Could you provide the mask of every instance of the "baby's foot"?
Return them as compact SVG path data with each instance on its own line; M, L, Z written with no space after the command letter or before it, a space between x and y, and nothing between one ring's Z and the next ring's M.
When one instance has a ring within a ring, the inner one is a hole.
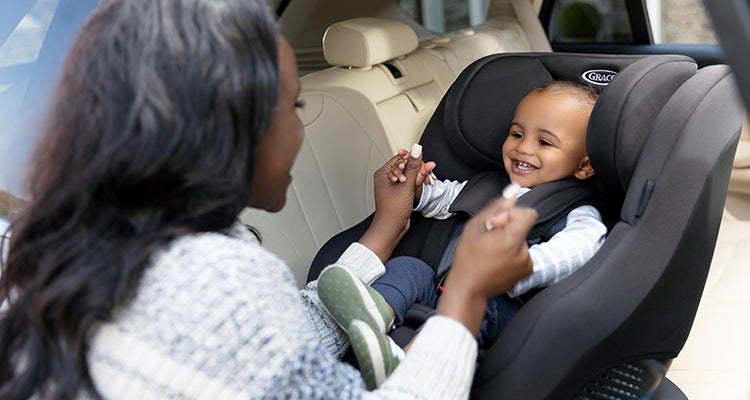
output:
M318 280L317 287L318 295L321 301L335 321L347 332L352 320L357 319L365 322L376 332L384 334L390 330L393 322L393 315L388 304L380 294L362 281L347 268L336 265L331 265L322 271Z
M385 335L371 329L370 325L360 320L354 319L348 327L348 333L352 348L357 359L362 376L368 390L373 390L382 384L384 380L388 378L400 362L393 354L391 348Z

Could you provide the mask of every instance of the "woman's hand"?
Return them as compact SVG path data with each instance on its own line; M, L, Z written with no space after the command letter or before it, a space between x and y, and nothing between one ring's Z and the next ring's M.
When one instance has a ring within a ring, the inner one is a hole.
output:
M408 229L411 212L413 204L415 183L422 163L421 158L421 147L419 147L419 154L409 154L402 150L374 173L374 185L376 209L373 221L368 229L359 241L377 255L383 262L387 261L391 253ZM392 179L389 176L395 169L403 173L402 178ZM398 167L399 163L403 163L403 168ZM412 153L416 153L413 148Z
M436 179L432 172L436 166L436 164L433 160L428 162L420 162L419 172L416 177L414 185L414 207L418 206L422 193L422 184L433 184ZM387 165L391 165L392 169L387 174L388 179L392 182L406 182L406 177L403 172L406 166L410 153L403 149L398 150L398 155L403 160L394 164L385 164Z
M492 297L504 293L519 281L529 276L533 271L526 241L526 237L536 219L536 211L526 208L511 208L515 203L515 199L499 198L466 223L455 254L452 266L446 279L445 288L437 312L438 314L448 316L462 323L476 336L486 309L487 300ZM488 223L494 229L488 230Z

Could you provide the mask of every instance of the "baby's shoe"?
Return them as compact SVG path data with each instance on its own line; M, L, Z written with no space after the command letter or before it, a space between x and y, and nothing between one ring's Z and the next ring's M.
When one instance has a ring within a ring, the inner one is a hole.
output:
M370 325L360 320L353 319L347 330L353 350L358 362L361 374L368 390L373 390L382 384L384 380L388 378L399 363L399 360L393 355L392 350L385 335L372 329Z
M365 322L376 332L384 334L389 331L393 323L393 315L388 304L380 294L362 281L348 268L336 265L331 265L322 271L319 277L317 285L317 292L321 301L335 321L347 332L352 320L357 319Z

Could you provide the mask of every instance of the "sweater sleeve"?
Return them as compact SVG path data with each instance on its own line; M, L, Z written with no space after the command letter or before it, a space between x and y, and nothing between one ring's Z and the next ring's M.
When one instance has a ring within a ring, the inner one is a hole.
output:
M530 247L529 252L533 265L533 272L531 276L519 282L507 293L514 298L533 288L548 286L561 280L570 275L587 262L596 252L604 241L607 229L602 222L599 212L593 206L582 206L573 210L568 214L565 228L556 234L548 241Z
M372 398L395 399L467 399L469 395L476 363L477 349L476 340L465 327L453 319L441 316L429 318L414 341L406 357L382 386L372 393Z

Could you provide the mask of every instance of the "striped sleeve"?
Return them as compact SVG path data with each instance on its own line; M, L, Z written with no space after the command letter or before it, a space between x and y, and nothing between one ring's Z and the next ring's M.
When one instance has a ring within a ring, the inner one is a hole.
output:
M507 294L512 297L516 297L534 288L547 286L557 282L570 275L587 262L596 252L603 243L606 233L606 227L602 222L600 214L596 208L587 205L576 208L568 214L565 228L553 236L549 241L531 246L529 251L533 266L533 274L528 278L516 284Z
M414 211L420 211L425 218L433 218L442 220L454 216L448 210L453 202L465 185L466 181L461 182L457 181L443 180L445 181L435 181L432 185L422 184L422 193L419 204L414 209Z

